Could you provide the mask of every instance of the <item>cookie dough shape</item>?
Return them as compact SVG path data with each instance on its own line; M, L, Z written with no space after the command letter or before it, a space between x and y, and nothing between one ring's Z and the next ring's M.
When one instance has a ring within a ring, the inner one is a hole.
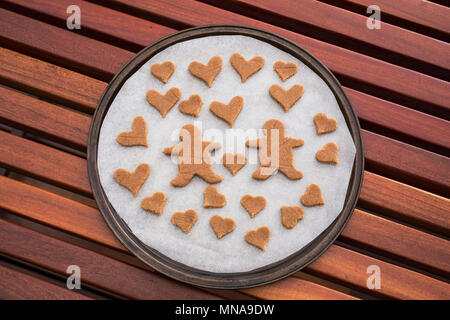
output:
M144 198L141 202L141 206L144 210L152 212L158 215L161 215L163 211L166 201L166 197L164 193L162 192L156 192L151 196Z
M266 226L262 226L255 230L251 230L247 232L245 238L248 243L264 251L266 250L266 246L268 242L270 239L270 234L271 236L270 229Z
M239 154L225 153L222 158L222 162L226 169L229 170L232 175L235 176L239 170L243 168L246 164L247 160L245 154Z
M226 202L226 197L218 191L216 187L212 186L209 186L205 188L204 193L204 202L203 206L206 208L220 208L225 206Z
M249 214L252 219L255 216L266 207L266 199L262 196L254 196L247 194L242 197L240 202L243 207Z
M166 115L177 102L181 96L181 91L177 88L172 88L163 95L157 91L152 89L147 91L146 98L150 105L157 109L161 114L164 119Z
M124 146L143 146L148 147L147 140L147 128L145 120L142 116L138 116L133 119L132 125L132 131L123 132L118 135L116 139L118 143Z
M253 172L252 177L258 180L265 180L278 171L282 172L286 177L292 180L297 180L303 177L303 173L294 167L294 156L293 149L302 146L305 142L301 139L291 138L285 136L285 127L281 121L275 119L271 119L266 121L263 127L265 130L266 135L264 137L254 140L249 140L246 142L246 146L259 148L259 154L260 166L257 170ZM272 150L279 151L272 155ZM276 144L272 146L273 142Z
M273 67L275 71L283 82L285 81L297 73L298 67L296 63L291 62L287 63L283 61L279 61L275 62Z
M329 133L334 131L337 129L338 125L336 120L332 118L328 118L324 113L319 113L314 116L314 122L316 129L317 134L321 135L322 134Z
M120 168L114 171L114 176L115 180L120 184L132 192L135 197L136 197L141 187L144 183L148 177L150 172L150 165L143 163L138 166L133 173L125 169Z
M175 67L174 63L170 61L167 61L161 64L159 63L154 63L151 67L151 72L153 75L164 83L168 83L167 82L175 71Z
M181 101L179 105L179 109L182 113L196 117L198 117L202 106L203 102L201 98L198 94L193 94L195 95L192 95L186 100Z
M196 222L198 216L196 211L191 209L190 209L184 212L175 212L172 216L171 220L173 224L179 228L185 233L188 234Z
M321 149L317 151L316 155L316 159L320 162L333 164L337 165L338 163L338 147L334 142L330 142L326 144L325 144Z
M304 90L303 86L298 84L294 85L288 90L286 90L277 84L275 84L270 87L269 92L273 99L279 103L283 108L286 113L289 109L293 107L296 102L302 97Z
M224 236L230 233L235 229L236 225L235 221L231 218L224 218L218 215L216 215L210 218L210 224L218 239L220 239Z
M212 86L212 83L221 70L222 68L222 59L218 56L213 56L209 61L207 65L201 63L196 61L190 63L188 68L192 75L202 80L210 87Z
M241 78L242 83L246 82L247 79L261 69L264 65L264 58L257 56L253 57L252 59L247 61L243 56L238 53L234 53L230 58L230 62L234 69L237 71Z
M244 103L244 99L240 96L234 96L227 105L217 101L213 101L210 105L210 110L213 114L222 119L228 123L231 128L234 122L241 111L243 107Z
M210 184L221 182L223 178L215 173L212 169L211 162L210 153L216 149L221 147L220 143L209 142L202 139L202 130L191 124L181 127L179 139L182 141L174 146L163 149L163 153L167 155L178 155L178 163L179 173L171 182L172 185L178 187L182 187L189 183L194 176L198 176Z
M304 213L304 211L302 207L298 206L282 206L281 209L281 219L282 223L285 228L290 229L294 228L299 220L303 219Z
M310 207L324 204L324 199L323 199L320 187L316 184L310 184L309 186L308 184L306 191L301 197L301 203L305 206Z

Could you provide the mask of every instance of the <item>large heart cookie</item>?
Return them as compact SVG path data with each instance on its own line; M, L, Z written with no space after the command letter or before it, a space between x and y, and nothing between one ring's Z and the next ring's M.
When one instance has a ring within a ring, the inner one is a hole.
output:
M224 104L220 102L214 101L210 105L210 111L218 117L224 120L228 123L231 128L235 120L241 111L243 107L244 101L241 96L237 96L232 98L228 105Z
M262 250L266 250L266 245L268 242L270 238L270 229L266 226L262 226L257 229L248 231L245 237L246 241L250 244L257 247Z
M121 168L117 169L114 173L114 177L117 182L131 191L134 195L136 197L140 188L146 180L150 172L150 166L144 163L139 165L133 172L129 172L129 171Z
M316 128L317 134L321 135L322 134L332 132L337 129L337 122L335 119L329 118L324 114L323 113L319 113L314 116L314 123Z
M316 159L321 162L327 163L338 164L338 147L334 142L330 142L326 144L321 148L321 149L317 151L316 155Z
M297 73L298 68L297 64L290 62L291 63L286 63L282 61L278 61L274 63L274 70L278 75L283 82Z
M303 86L297 84L293 86L288 90L283 89L280 85L275 84L270 87L269 91L271 96L281 105L286 112L302 97L304 90Z
M174 225L178 227L185 233L189 233L191 229L197 220L197 212L194 210L190 209L184 212L177 212L173 214L171 220Z
M245 154L240 154L224 153L222 159L223 165L228 169L233 176L243 167L245 166L247 160Z
M255 197L248 194L242 197L240 203L241 201L241 204L244 208L249 214L252 218L266 207L266 199L262 196L255 196Z
M301 203L305 206L309 207L313 206L322 205L324 204L324 199L323 199L320 187L316 184L309 184L307 188L305 193L301 196Z
M210 224L216 235L218 239L222 238L225 235L231 232L235 229L236 225L235 221L231 218L224 218L218 215L216 215L210 218Z
M163 211L166 201L166 197L164 193L162 192L156 192L151 196L144 198L141 202L141 207L145 210L150 211L159 215L161 215Z
M167 61L161 64L157 63L156 63L151 66L151 73L157 78L163 82L166 83L175 71L175 66L172 61Z
M302 219L304 215L304 211L302 207L298 206L284 206L282 207L281 208L281 219L283 226L289 229L294 228L298 221Z
M244 82L251 76L262 68L264 64L264 58L257 56L248 61L241 55L238 53L234 53L230 59L231 64L235 70L239 73L242 82Z
M132 131L122 132L117 137L117 142L124 146L143 146L148 147L147 140L147 132L146 123L142 115L134 118L132 125Z
M163 117L167 116L166 115L179 99L181 95L180 89L176 88L172 88L163 95L156 91L152 89L147 91L146 97L148 102L160 112Z
M222 68L222 60L220 56L215 56L210 59L207 65L205 65L200 62L194 61L189 64L189 71L196 77L202 80L211 88L213 81L221 70Z
M198 94L195 94L190 96L187 100L184 100L180 102L179 107L180 112L197 117L198 117L201 108L203 104L203 102L201 98Z
M216 187L212 186L209 186L205 188L204 193L204 207L207 208L220 208L226 205L226 197L218 191Z

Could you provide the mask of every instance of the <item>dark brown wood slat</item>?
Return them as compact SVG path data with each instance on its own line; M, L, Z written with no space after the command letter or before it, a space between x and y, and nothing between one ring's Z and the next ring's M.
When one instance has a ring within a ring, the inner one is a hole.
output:
M328 37L330 42L336 41L347 46L351 46L353 50L360 48L377 55L381 49L383 60L393 54L397 58L396 63L406 59L410 60L413 66L420 64L420 70L428 71L432 68L437 69L433 72L441 77L448 77L447 71L450 67L450 62L447 58L450 54L450 47L445 42L389 24L382 20L380 30L370 30L366 24L367 16L357 14L319 1L309 0L278 0L274 1L234 0L233 5L239 8L239 12L254 15L257 11L259 20L267 20L272 23L293 28L300 31L306 27L321 38ZM354 46L355 42L360 45Z
M96 107L97 101L105 89L107 84L95 79L45 62L4 48L0 48L0 81L4 84L34 94L88 113L93 113Z
M99 243L124 252L128 252L115 237L107 226L99 211L74 201L41 189L4 177L0 177L0 193L6 196L0 200L0 208L19 215ZM384 283L381 295L397 297L400 291L404 293L397 298L405 298L407 294L411 298L419 299L422 295L440 297L448 291L443 283L418 273L406 270L399 267L394 267L388 263L359 254L349 250L337 249L329 251L316 262L308 267L312 272L356 286L361 290L366 290L365 280L367 277L367 273L355 273L355 265L363 269L372 264L378 264L387 275L383 275ZM393 230L394 244L398 241L408 241L412 237L418 237L419 241L424 237L428 239L428 235L421 232L411 234L403 238L397 238ZM409 248L409 255L419 255L419 260L424 261L427 253L422 251L416 252L414 248ZM370 228L371 222L366 225L359 225L360 229ZM397 284L395 279L405 279L405 283ZM421 287L421 294L415 292L412 288L417 288ZM389 249L389 243L384 247ZM384 220L383 223L392 224ZM401 288L410 288L405 291ZM421 285L428 282L427 286ZM395 229L397 224L393 223ZM358 210L355 214L360 214ZM76 225L72 222L76 220ZM337 246L332 244L332 248ZM323 259L328 260L319 262Z
M62 108L46 102L0 86L0 103L3 107L0 110L0 121L4 122L20 129L23 129L29 132L36 133L45 137L80 148L85 149L87 144L89 128L91 118L87 116Z
M0 8L0 39L3 44L14 50L31 52L39 58L42 58L48 61L97 78L103 80L110 80L114 75L134 54L130 52L111 45L82 36L70 31L61 29L23 16ZM89 53L89 59L85 58Z
M91 300L91 298L79 293L75 290L70 290L45 281L10 268L0 265L0 299L5 300L22 300L26 299L41 300Z
M302 46L316 56L336 74L342 83L358 81L360 89L383 98L396 101L426 112L437 114L441 116L450 116L450 95L449 84L445 81L441 80L379 60L293 32L231 12L192 0L171 0L170 2L157 0L110 0L104 3L110 6L119 6L121 11L126 10L131 11L135 14L153 19L162 19L170 24L174 23L186 26L198 26L210 24L233 24L250 26L276 33Z

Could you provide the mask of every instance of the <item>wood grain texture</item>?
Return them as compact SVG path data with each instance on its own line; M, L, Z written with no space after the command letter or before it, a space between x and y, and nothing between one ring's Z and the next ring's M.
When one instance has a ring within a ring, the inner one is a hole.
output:
M98 80L52 64L0 47L0 81L4 84L34 94L88 113L93 113L96 107L97 101L105 89L107 84Z
M76 265L80 267L82 284L88 285L129 298L138 299L218 299L219 297L182 284L149 271L138 268L94 252L62 241L4 220L0 218L0 252L4 254L58 274L63 277L67 277L66 269L70 265Z
M44 190L4 177L0 177L0 193L6 196L0 200L0 208L38 222L124 252L128 252L111 232L98 210ZM366 290L367 275L365 271L354 273L356 266L361 270L372 264L377 264L383 267L383 277L387 277L383 284L383 288L380 294L391 297L402 298L408 297L418 299L423 296L434 297L441 297L448 292L448 288L441 282L415 272L410 271L349 250L340 248L334 249L337 245L333 245L319 259L308 267L308 269L323 276L355 286L360 290ZM397 283L395 279L405 279L404 283ZM410 289L404 291L405 286ZM364 225L359 227L365 229ZM76 225L72 221L77 221Z
M77 290L70 290L37 278L19 271L0 265L0 299L5 300L26 300L30 299L35 300L90 300L92 299L75 291Z

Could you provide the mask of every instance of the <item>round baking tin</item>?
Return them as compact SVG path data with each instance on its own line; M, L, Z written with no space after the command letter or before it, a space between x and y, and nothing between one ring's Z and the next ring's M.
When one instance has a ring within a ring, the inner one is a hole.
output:
M141 260L152 268L168 276L183 282L198 286L223 289L235 289L252 287L269 283L286 277L298 271L319 257L334 241L342 231L351 216L356 204L362 184L364 165L363 148L359 123L351 104L343 89L335 77L326 67L307 51L290 41L275 34L254 28L231 25L211 25L184 30L166 37L152 44L141 51L128 62L115 76L105 90L97 106L90 128L87 154L89 179L98 207L107 223L115 235L125 247ZM131 231L127 225L117 213L109 201L101 185L97 165L97 152L99 136L104 117L107 113L112 102L126 80L146 62L157 53L177 43L192 39L219 35L240 35L252 37L270 44L292 55L304 63L324 80L335 96L354 142L356 149L355 157L343 209L330 226L306 246L282 260L248 272L224 273L214 273L193 268L173 260L139 240Z

